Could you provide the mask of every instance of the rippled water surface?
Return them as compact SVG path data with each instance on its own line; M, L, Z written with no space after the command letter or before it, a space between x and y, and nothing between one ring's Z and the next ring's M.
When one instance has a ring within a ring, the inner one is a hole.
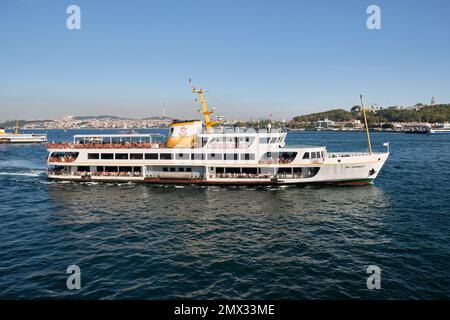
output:
M374 185L359 187L285 188L236 188L181 186L154 186L135 184L64 183L47 181L45 174L46 147L38 145L0 145L0 298L69 298L106 299L138 298L142 299L201 298L278 299L395 298L450 298L450 136L438 136L373 133L373 142L379 149L383 141L390 141L392 153ZM288 144L326 145L330 151L346 151L365 150L365 133L314 132L291 132L288 136ZM74 263L81 268L82 290L71 291L66 288L66 268ZM382 268L381 290L368 290L366 286L366 267L373 264ZM50 131L49 140L69 140L74 132Z

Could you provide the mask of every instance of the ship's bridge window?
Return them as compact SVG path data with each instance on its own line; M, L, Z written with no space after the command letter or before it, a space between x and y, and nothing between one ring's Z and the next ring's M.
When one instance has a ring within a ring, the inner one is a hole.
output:
M270 137L266 137L268 138L260 138L259 141L261 144L265 144L270 142Z
M145 155L145 159L148 160L157 160L158 158L158 154L156 153L146 153Z
M133 160L142 160L143 158L143 154L141 153L131 153L130 155L130 159Z
M316 159L317 157L317 156L316 152L311 152L311 159Z
M113 154L111 153L102 153L101 155L101 159L106 159L110 160L108 159L113 159Z
M172 154L168 153L161 153L160 155L160 159L163 160L171 160L172 158Z
M115 159L118 160L127 160L128 158L128 154L126 153L116 153L115 155Z
M95 159L99 159L100 155L97 153L88 153L88 159L93 159L91 160Z
M302 158L303 159L309 159L310 155L310 153L309 152L305 152Z
M275 137L271 138L270 144L271 143L276 143L277 139L278 138Z

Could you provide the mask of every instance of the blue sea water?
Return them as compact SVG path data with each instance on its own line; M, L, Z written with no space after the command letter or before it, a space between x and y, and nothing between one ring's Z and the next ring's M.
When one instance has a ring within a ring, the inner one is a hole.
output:
M440 136L373 133L373 144L381 151L383 142L390 141L391 155L374 185L358 187L339 187L299 188L295 187L237 188L185 186L154 186L128 183L114 184L50 182L46 180L45 169L46 151L44 145L0 145L0 298L24 299L39 298L122 299L233 299L332 299L353 298L378 299L450 299L450 136ZM326 145L330 151L362 151L366 149L365 134L358 132L289 132L287 144ZM76 264L81 268L81 289L71 291L66 288L67 266ZM378 265L381 269L381 290L369 290L366 285L368 265ZM50 141L70 140L73 134L87 131L55 131L48 132Z

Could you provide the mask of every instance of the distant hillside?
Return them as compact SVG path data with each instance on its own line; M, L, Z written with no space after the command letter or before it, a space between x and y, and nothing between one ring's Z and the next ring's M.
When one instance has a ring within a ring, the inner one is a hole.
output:
M418 122L418 121L434 123L439 122L439 123L446 122L450 120L450 104L440 104L442 105L426 106L418 111L411 109L397 109L393 107L379 110L377 113L369 113L369 123L380 122Z
M100 115L96 116L76 116L71 119L75 120L79 120L82 121L92 119L103 120L112 119L116 120L123 119L128 119L130 118L118 117L120 116L103 115Z
M348 121L355 118L355 117L351 112L341 109L333 109L335 110L324 111L326 112L315 113L299 116L297 116L293 118L293 122L313 122L318 120L322 120L326 118L333 121Z
M53 121L51 120L19 120L19 127L21 127L21 128L26 124L40 123L49 121ZM0 127L7 128L15 128L16 124L16 120L6 120L8 121L0 122Z
M372 112L367 112L368 120L369 124L380 123L403 122L418 122L441 123L450 121L450 104L439 104L441 105L425 106L421 110L409 109L399 109L396 107L390 107L379 110L376 113ZM335 109L329 111L298 116L294 117L291 121L293 124L303 122L313 122L327 118L333 121L347 121L353 119L358 119L363 121L362 115L357 111L352 112L341 109Z

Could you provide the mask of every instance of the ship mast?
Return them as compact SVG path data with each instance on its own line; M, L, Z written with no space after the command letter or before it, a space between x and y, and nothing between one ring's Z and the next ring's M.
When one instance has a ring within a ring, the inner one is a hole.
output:
M205 121L205 125L207 129L211 129L214 126L220 124L220 121L212 121L210 117L211 114L213 114L213 111L209 110L206 102L204 94L206 91L203 89L199 89L195 88L192 84L192 91L193 93L197 93L199 95L200 101L202 108L202 112L204 116ZM191 79L189 79L190 84L191 83Z
M16 120L15 133L15 134L19 134L19 122L20 121Z
M367 136L369 153L372 154L372 149L370 135L368 125L368 123L366 111L363 105L363 96L362 91L360 95L361 106L361 110L363 114L365 123L365 128L366 134Z

